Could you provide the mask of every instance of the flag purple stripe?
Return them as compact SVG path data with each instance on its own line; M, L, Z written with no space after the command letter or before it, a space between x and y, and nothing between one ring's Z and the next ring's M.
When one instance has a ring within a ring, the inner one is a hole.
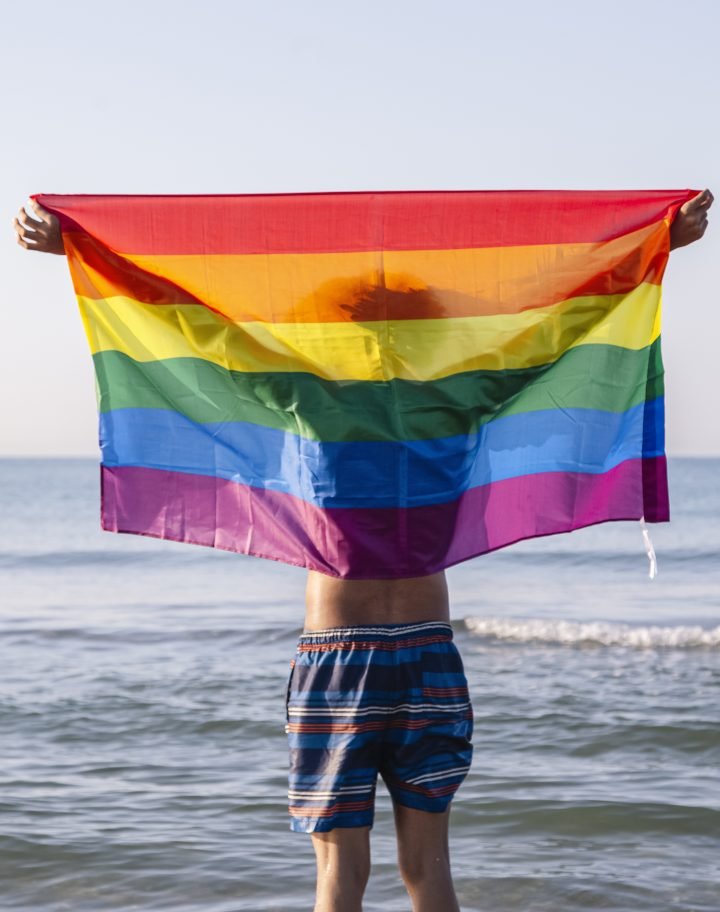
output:
M132 533L208 546L282 561L335 576L363 579L426 575L473 557L527 538L564 532L605 521L639 519L643 514L649 523L669 520L665 456L644 459L629 459L601 475L570 472L554 472L514 477L469 490L454 502L403 509L383 508L348 508L320 509L290 494L250 487L219 478L138 467L102 467L102 520L105 530Z

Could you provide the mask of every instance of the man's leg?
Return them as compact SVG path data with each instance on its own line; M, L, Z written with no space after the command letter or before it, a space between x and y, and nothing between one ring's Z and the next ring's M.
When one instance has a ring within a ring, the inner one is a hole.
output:
M361 912L363 896L370 872L370 862L369 827L336 828L328 832L313 833L312 838L317 864L317 885L314 912Z
M292 830L311 833L317 864L317 883L315 912L360 912L370 869L369 831L373 823L378 753L378 729L384 725L384 716L377 720L377 689L371 665L373 635L365 634L362 628L334 628L324 631L305 632L300 638L287 691L287 729L290 749L289 804Z
M449 807L444 813L431 813L404 806L393 802L398 848L398 860L400 872L411 899L413 912L459 912L451 875L448 840Z
M380 771L393 799L398 846L399 868L416 912L459 912L451 877L448 842L449 807L452 798L468 772L472 756L472 711L462 661L452 639L452 628L447 624L415 625L404 646L395 652L401 701L393 728L386 733Z

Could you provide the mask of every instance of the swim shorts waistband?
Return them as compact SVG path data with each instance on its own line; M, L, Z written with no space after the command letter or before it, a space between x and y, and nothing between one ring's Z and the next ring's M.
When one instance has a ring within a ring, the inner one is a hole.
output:
M301 651L330 647L341 648L345 646L352 647L376 648L394 650L436 642L450 641L454 637L450 623L437 621L428 622L339 627L331 628L315 631L303 632L300 637L298 647Z

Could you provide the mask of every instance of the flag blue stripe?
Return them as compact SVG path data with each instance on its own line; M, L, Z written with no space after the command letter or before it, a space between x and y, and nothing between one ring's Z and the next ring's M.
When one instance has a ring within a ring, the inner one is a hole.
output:
M662 396L619 413L590 409L560 409L532 412L495 419L472 435L408 441L319 442L275 429L242 422L213 424L199 424L177 413L159 409L121 409L101 414L100 435L105 466L140 466L217 477L246 485L290 494L322 508L411 507L452 501L468 489L515 477L548 472L604 473L628 459L660 456L664 451L664 411Z

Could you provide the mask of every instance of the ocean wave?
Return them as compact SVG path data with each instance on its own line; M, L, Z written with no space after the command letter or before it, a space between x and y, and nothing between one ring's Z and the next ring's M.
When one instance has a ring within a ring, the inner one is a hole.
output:
M648 626L603 622L577 622L560 620L532 619L515 619L491 617L469 617L464 620L464 626L473 635L490 639L526 643L536 642L557 645L579 646L583 645L616 646L642 649L649 648L720 648L720 626L708 629L700 626Z

